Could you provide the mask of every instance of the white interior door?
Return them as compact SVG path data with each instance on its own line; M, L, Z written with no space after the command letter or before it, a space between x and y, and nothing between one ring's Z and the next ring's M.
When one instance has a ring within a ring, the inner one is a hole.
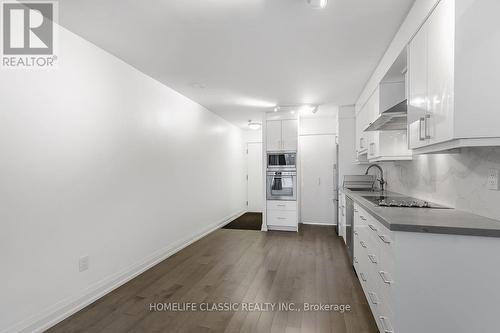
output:
M264 201L263 194L263 176L262 143L248 143L247 147L248 151L247 158L247 176L248 174L247 190L248 212L263 212Z
M300 141L301 181L301 222L315 224L336 224L335 188L336 147L334 135L313 135L309 136L301 136Z

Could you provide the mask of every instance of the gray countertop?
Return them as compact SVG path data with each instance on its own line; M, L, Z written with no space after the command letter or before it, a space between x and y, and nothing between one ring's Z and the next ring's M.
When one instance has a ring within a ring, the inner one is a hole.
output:
M342 189L345 194L359 204L386 227L390 230L395 231L432 233L495 237L500 237L500 221L484 217L470 213L454 209L432 209L410 208L380 207L363 198L363 196L379 196L381 192L359 192ZM385 195L402 196L401 194L390 192L384 192Z

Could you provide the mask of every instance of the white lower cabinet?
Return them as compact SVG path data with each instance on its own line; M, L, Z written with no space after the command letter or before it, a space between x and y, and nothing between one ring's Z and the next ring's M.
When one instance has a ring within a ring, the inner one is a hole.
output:
M442 234L433 234L422 232L409 232L391 231L359 204L355 202L354 209L354 267L379 330L383 333L410 333L433 332L447 333L496 332L498 325L496 318L500 299L500 287L490 281L500 281L500 270L497 266L488 264L497 261L500 250L500 238ZM388 210L402 208L383 208Z
M266 223L269 230L274 230L297 231L298 229L298 218L297 201L289 201L267 200L267 206Z
M395 332L393 321L394 314L393 309L393 305L392 288L395 283L394 263L391 247L394 241L394 237L390 231L384 227L360 206L355 203L354 229L355 237L354 252L354 256L358 259L358 263L354 265L356 270L364 292L380 332L388 333Z
M343 237L344 242L346 242L346 209L345 205L346 203L345 199L345 195L344 193L340 191L339 193L338 208L338 223L339 235Z

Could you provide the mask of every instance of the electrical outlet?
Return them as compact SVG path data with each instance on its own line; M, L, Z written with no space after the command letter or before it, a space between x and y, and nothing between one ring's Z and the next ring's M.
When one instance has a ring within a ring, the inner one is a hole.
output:
M499 175L499 170L497 169L490 169L488 173L487 186L489 190L499 190L499 181L498 183Z
M88 270L89 266L89 258L88 256L84 256L79 258L79 272L82 272Z

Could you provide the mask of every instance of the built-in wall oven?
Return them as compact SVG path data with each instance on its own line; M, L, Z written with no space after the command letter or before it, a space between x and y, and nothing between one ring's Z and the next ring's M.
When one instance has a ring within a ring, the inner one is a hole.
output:
M297 197L297 173L294 169L293 171L281 170L272 171L268 170L267 173L267 200L277 200L296 201Z
M270 170L292 169L295 170L296 168L296 153L290 152L283 152L279 153L267 153L267 169Z

